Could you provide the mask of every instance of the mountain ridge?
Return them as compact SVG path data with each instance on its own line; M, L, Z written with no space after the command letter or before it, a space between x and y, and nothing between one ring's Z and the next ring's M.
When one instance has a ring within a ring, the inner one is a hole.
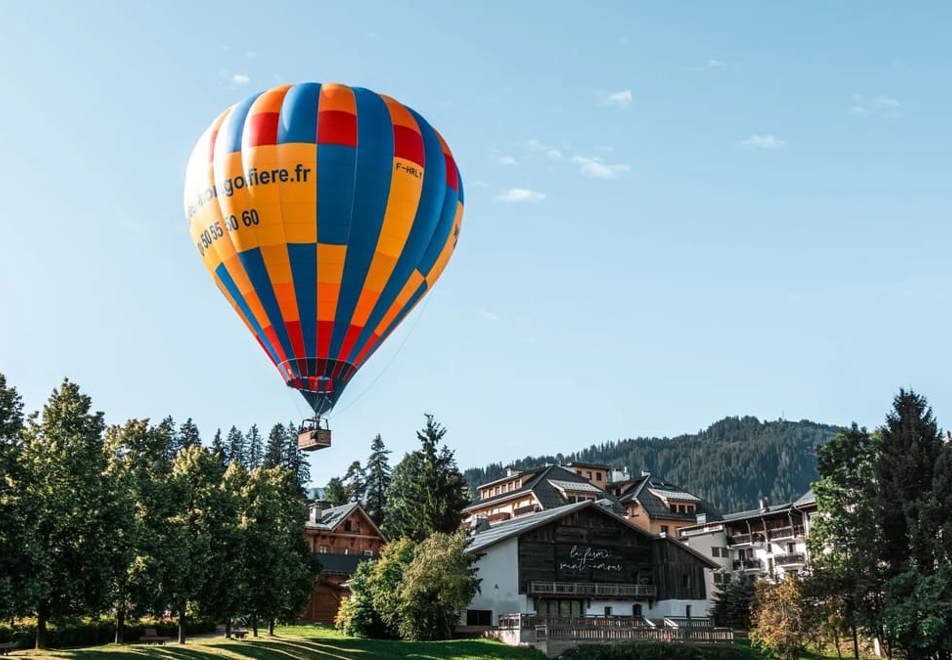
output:
M498 462L465 470L464 476L472 491L479 484L504 476L506 468L526 469L552 463L573 462L596 462L619 468L627 467L633 477L645 470L674 483L703 498L723 513L755 508L762 497L773 503L791 501L803 494L817 478L815 448L833 436L842 427L805 420L795 421L784 420L762 421L753 416L728 416L693 434L684 434L673 437L636 437L595 444L568 454L529 456L505 464Z

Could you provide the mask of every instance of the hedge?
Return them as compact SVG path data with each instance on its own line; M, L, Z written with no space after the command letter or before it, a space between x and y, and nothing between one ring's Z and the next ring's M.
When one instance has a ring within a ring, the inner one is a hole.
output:
M108 619L83 619L77 620L50 622L47 627L47 645L52 648L94 646L113 642L115 638L115 621ZM146 628L154 628L160 636L177 637L177 623L170 620L142 620L138 621L127 621L125 625L125 642L135 642L143 635ZM33 647L35 643L35 622L26 621L12 625L0 623L0 643L15 641L25 648ZM214 621L202 619L188 622L186 628L187 634L214 632L217 626Z
M747 646L709 646L666 643L633 643L629 644L605 645L582 645L567 651L559 657L563 659L570 660L753 660L762 657Z

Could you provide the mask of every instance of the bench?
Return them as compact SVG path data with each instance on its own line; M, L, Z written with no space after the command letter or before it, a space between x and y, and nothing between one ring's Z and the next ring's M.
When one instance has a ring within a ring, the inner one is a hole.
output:
M140 642L148 644L157 644L161 645L171 640L171 637L163 636L158 636L156 628L146 628L143 635L139 639Z
M0 655L8 655L10 651L19 647L19 642L2 642L0 645Z

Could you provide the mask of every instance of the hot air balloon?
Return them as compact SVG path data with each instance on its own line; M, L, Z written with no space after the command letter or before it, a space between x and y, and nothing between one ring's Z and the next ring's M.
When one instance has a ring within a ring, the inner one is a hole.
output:
M198 139L188 163L185 184L185 213L192 242L213 280L290 387L300 391L315 413L302 428L298 444L307 450L329 445L330 435L320 419L332 409L350 380L436 282L454 251L462 220L463 190L459 170L445 141L417 112L395 100L366 89L338 84L307 83L279 86L249 97L221 113Z

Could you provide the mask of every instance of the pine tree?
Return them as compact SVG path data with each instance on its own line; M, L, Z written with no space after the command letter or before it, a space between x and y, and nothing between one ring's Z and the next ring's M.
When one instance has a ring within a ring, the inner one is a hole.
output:
M391 538L406 537L419 542L434 532L452 533L459 528L462 518L462 510L467 504L466 483L456 464L453 452L445 445L440 448L440 443L446 433L446 428L435 421L433 415L426 415L426 424L417 434L422 448L408 454L395 469L387 493L385 509L385 533Z
M936 555L937 561L952 567L952 443L947 442L943 447L936 465L929 508L929 516L931 524L938 530L936 537Z
M348 503L348 495L345 486L340 478L336 477L330 479L325 489L325 499L329 502L331 506L339 506Z
M383 516L386 499L386 491L391 479L391 470L388 460L388 456L391 452L386 449L379 433L373 440L371 446L371 453L367 461L365 498L366 504L366 511L375 524L379 526L383 524Z
M175 422L172 416L168 415L157 425L156 429L165 444L165 453L167 460L171 462L174 458L177 452L177 432Z
M879 557L887 567L887 577L895 577L908 566L910 559L925 573L930 573L934 567L933 555L937 531L923 512L928 509L935 467L943 445L936 421L926 399L912 391L900 390L893 403L893 410L887 415L886 424L882 429L875 470L878 492L877 518L880 524Z
M226 449L223 442L220 428L217 428L213 438L211 448L211 452L224 466L226 458Z
M348 500L354 502L363 503L366 489L366 475L359 461L353 461L346 471L343 481Z
M236 462L246 466L245 437L235 426L232 426L227 434L225 442L226 451L225 456L225 461L226 465Z
M246 455L245 465L249 470L261 466L263 459L263 440L256 424L252 424L245 437Z
M188 418L179 428L176 438L174 449L176 453L182 449L192 446L201 446L201 439L198 427L193 421L192 418Z
M288 434L283 424L277 423L271 429L269 433L263 461L263 467L270 468L284 464Z
M291 421L286 428L285 453L284 464L291 472L295 476L299 493L303 495L310 480L310 468L304 452L298 449L297 440L297 426Z

